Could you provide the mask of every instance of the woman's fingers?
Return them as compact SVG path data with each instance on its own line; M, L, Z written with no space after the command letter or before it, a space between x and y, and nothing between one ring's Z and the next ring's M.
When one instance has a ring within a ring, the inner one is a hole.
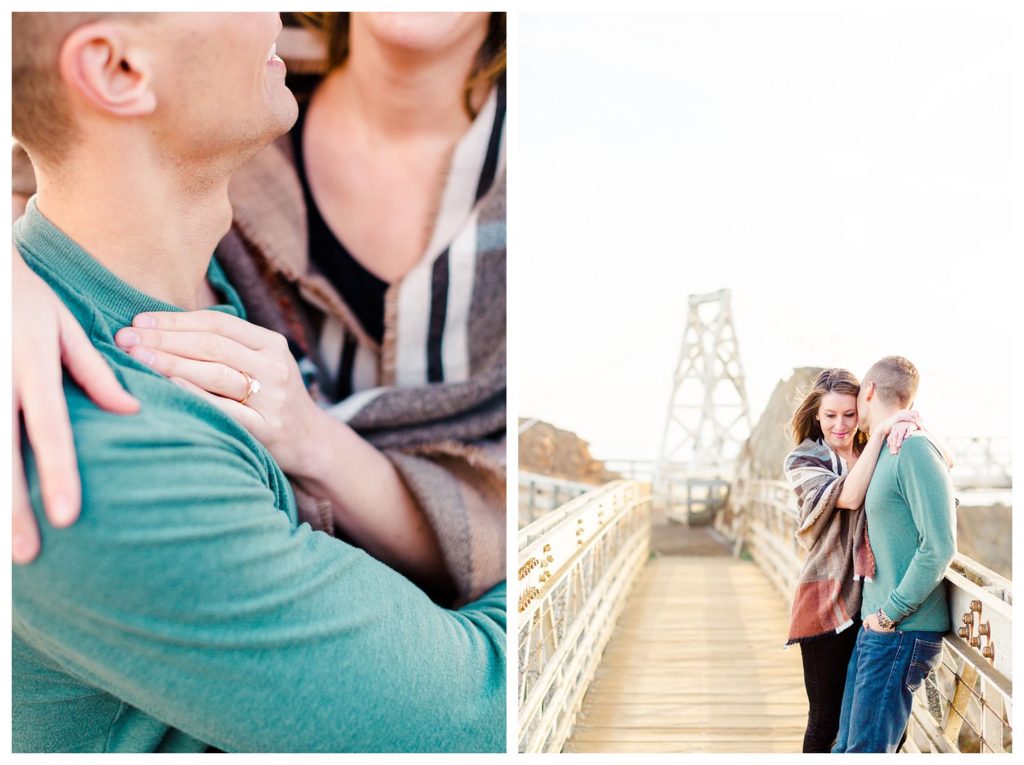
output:
M900 435L901 431L898 429L893 429L888 436L888 445L892 454L896 454L899 450L902 444L902 438Z
M138 411L140 403L124 389L103 357L89 341L82 327L66 309L61 308L59 313L61 352L64 365L90 398L99 406L111 412L129 414Z
M897 454L908 435L919 429L913 422L901 422L896 424L890 432L887 440L892 454Z
M39 376L28 384L19 385L19 396L28 439L34 454L43 502L48 519L55 527L64 527L74 522L80 511L80 485L72 432L63 388L61 384L62 376L59 358L55 354L52 358L42 354L35 362L34 372Z
M20 443L20 426L18 420L18 404L15 400L13 423L12 509L12 559L15 564L25 564L34 559L39 551L39 535L35 517L31 509L21 456Z
M142 347L163 352L185 358L201 361L217 362L255 375L254 367L262 367L264 355L228 337L207 332L179 331L166 331L128 327L118 331L115 336L115 340L119 347L131 353L133 348Z
M289 378L289 368L280 355L269 351L256 351L230 338L206 332L180 331L168 331L131 327L120 330L115 337L118 345L134 357L165 375L184 378L217 395L238 400L244 398L248 391L249 382L243 372L264 385L282 390ZM284 350L285 357L291 359L290 355Z
M168 377L183 379L202 389L218 396L236 401L242 400L248 391L249 385L248 381L241 371L224 363L203 361L185 357L140 345L135 345L128 348L128 353L141 362Z
M18 330L13 337L13 357L14 424L17 429L19 413L23 417L28 440L33 450L45 512L54 526L67 526L79 515L80 484L71 430L62 382L61 360L64 337L73 318L51 289L25 263L16 247L12 249L13 324ZM25 551L37 550L38 536L34 519L26 515L31 509L24 494L25 479L19 450L13 483L16 499L15 520L36 542L26 542Z
M138 314L133 321L133 326L140 329L152 329L176 332L200 332L223 336L254 350L262 350L270 348L284 340L279 334L255 325L242 319L217 311L202 310L185 312L155 312Z

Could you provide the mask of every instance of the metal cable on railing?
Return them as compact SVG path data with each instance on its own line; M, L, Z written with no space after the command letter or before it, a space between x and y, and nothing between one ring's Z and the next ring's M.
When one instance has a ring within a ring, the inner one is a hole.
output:
M581 703L627 595L648 554L650 529L648 484L617 480L579 496L520 531L518 582L519 748L522 752L559 752L571 731Z

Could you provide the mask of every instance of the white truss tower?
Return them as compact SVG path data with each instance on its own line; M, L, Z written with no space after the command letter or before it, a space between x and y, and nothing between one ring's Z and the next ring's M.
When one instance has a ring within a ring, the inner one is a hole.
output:
M658 461L657 478L659 482L681 474L722 474L731 470L742 446L751 429L744 374L731 312L731 297L729 289L713 293L690 296L687 321L669 402Z

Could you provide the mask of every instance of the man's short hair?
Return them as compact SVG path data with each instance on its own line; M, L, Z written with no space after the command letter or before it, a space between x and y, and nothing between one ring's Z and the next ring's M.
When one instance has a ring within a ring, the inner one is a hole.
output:
M917 369L908 359L898 356L888 356L875 363L869 370L863 379L862 386L872 381L876 386L876 392L884 402L906 408L914 401L918 388L920 375Z
M79 27L103 17L120 14L68 12L14 12L12 18L12 133L23 144L35 162L40 155L54 161L60 160L69 149L75 135L69 102L59 73L59 54L64 41L70 33Z

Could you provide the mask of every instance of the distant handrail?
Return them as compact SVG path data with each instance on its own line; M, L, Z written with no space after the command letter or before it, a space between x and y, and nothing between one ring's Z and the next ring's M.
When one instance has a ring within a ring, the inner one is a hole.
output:
M941 665L916 695L906 749L910 751L1010 751L1013 736L1010 715L1012 695L1012 583L972 559L958 553L944 575L953 630L945 636ZM737 553L746 550L790 604L805 554L795 539L797 512L795 497L785 481L738 479L732 486L728 504L717 520L718 529L733 539Z
M569 736L584 695L634 581L648 555L650 531L649 484L628 481L616 481L597 488L569 502L519 531L518 603L519 669L519 751L524 752L558 752Z
M954 459L952 474L954 481L958 488L971 489L1008 489L1012 487L1012 456L1011 439L1007 437L985 436L954 436L946 439Z
M520 471L518 480L520 528L536 521L573 498L598 488L598 485L558 478L524 471Z

